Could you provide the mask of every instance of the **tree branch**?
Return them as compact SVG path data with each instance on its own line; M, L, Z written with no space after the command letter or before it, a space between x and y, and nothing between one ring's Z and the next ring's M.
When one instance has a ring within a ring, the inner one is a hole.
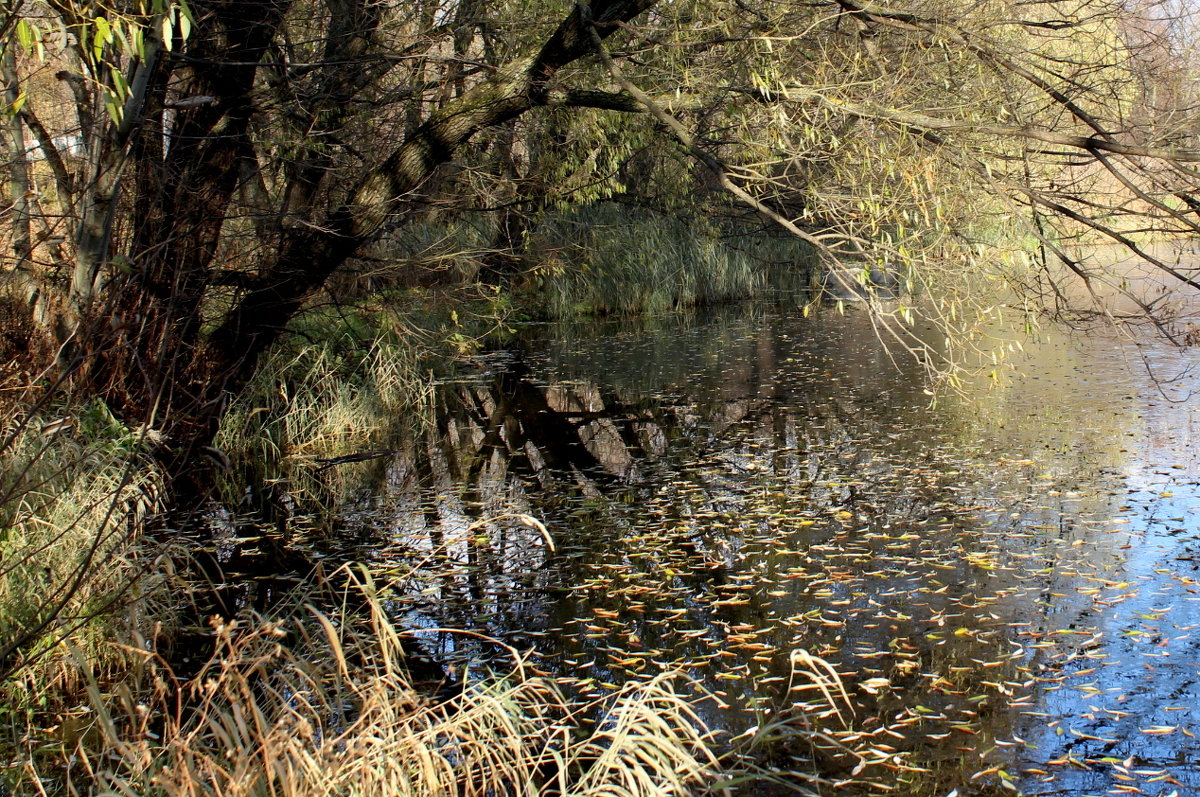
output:
M366 175L349 191L347 202L332 212L324 225L292 228L284 238L275 264L262 278L261 287L248 293L213 332L209 342L232 387L249 376L258 357L275 339L306 298L327 279L329 275L381 229L388 218L399 211L408 195L480 130L510 121L531 109L573 97L578 101L604 102L625 107L626 103L595 93L552 93L549 83L561 68L586 55L592 49L591 26L584 26L580 7L574 8L534 56L517 59L442 108L412 132L380 166ZM617 23L630 20L652 6L657 0L600 0L595 20L606 27L601 38L618 29Z
M719 158L699 146L695 138L678 120L663 109L648 95L623 76L605 47L595 26L589 25L593 47L613 79L630 95L643 105L652 116L671 132L674 136L687 150L690 155L704 165L712 174L722 188L739 200L797 237L813 246L820 252L830 253L830 247L821 239L801 229L792 222L752 196L732 180L727 167ZM588 13L586 5L580 4L578 8L584 13Z
M59 150L55 145L52 137L27 103L21 109L19 114L21 119L33 134L44 157L54 176L60 195L65 203L69 205L72 201L75 189L75 182L72 174L67 168Z
M1121 155L1149 157L1174 163L1200 163L1200 151L1156 148L1122 144L1099 136L1070 135L1032 127L1016 127L942 119L905 111L872 108L831 98L811 89L794 87L788 91L788 99L813 99L830 108L859 117L892 122L920 130L955 131L1014 138L1022 138L1092 152L1098 150Z

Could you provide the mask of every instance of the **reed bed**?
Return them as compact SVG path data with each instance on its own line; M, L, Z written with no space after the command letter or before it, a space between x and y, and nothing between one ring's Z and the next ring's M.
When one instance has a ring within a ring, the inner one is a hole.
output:
M757 297L770 293L804 294L815 279L817 262L807 245L795 238L767 235L727 236L707 223L678 219L646 211L635 211L613 204L600 203L547 217L538 230L536 248L546 258L535 270L536 291L551 317L568 317L589 314L655 314L679 308Z
M773 295L795 296L803 303L820 283L820 263L809 245L795 237L700 217L678 218L647 209L600 201L570 209L542 210L529 221L526 236L514 254L523 267L507 286L522 309L535 315L561 318L601 314L657 314L674 309ZM411 223L388 239L376 261L354 277L355 286L339 286L340 295L364 297L400 292L418 285L465 286L472 284L496 249L497 230L484 218L444 216ZM478 298L506 304L509 295L485 291Z

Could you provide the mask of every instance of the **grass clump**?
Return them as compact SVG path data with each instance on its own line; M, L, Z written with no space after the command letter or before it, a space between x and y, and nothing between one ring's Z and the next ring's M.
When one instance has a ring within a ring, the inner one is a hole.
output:
M50 783L64 792L177 796L433 795L462 794L665 795L698 793L716 772L707 732L668 676L621 690L599 705L571 705L549 681L528 674L521 661L514 674L467 685L447 702L433 702L414 689L405 666L405 632L394 624L370 582L358 582L339 604L354 611L319 611L306 595L299 595L274 619L252 614L213 626L213 652L193 676L179 677L149 648L133 652L142 659L135 678L108 689L93 679L88 686L89 700L71 718L72 733L61 738L57 756L23 772L26 787ZM589 732L581 732L583 715L602 717Z
M38 664L34 671L43 674L60 669L62 652L57 643L70 638L76 647L97 651L109 633L112 616L140 593L153 590L152 584L159 576L170 577L171 567L160 573L147 563L162 555L139 542L139 529L144 519L159 508L162 481L146 455L145 433L125 427L98 402L80 406L66 404L35 406L17 411L0 442L0 675Z
M10 405L12 416L0 439L0 763L0 792L15 794L54 793L19 770L43 757L53 734L65 727L60 720L64 709L76 703L89 678L120 679L129 667L122 647L112 643L142 633L165 636L177 625L182 594L176 564L184 555L178 546L161 543L143 535L146 520L161 509L162 479L150 462L147 432L122 425L99 403L80 404L44 401Z
M361 313L346 317L312 318L291 345L277 347L268 354L254 382L238 396L226 415L214 444L239 466L229 481L231 505L238 505L236 492L250 486L281 484L296 497L307 497L332 505L361 478L354 468L321 469L322 462L390 445L399 418L413 415L412 410L427 398L430 381L421 357L425 347L414 335L390 328L385 320L377 325Z

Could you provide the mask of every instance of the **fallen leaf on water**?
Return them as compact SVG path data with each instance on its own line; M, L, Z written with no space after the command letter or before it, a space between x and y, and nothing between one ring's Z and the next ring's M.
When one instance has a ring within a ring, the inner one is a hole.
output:
M1141 733L1151 735L1165 735L1173 733L1177 730L1177 726L1151 726L1141 730Z

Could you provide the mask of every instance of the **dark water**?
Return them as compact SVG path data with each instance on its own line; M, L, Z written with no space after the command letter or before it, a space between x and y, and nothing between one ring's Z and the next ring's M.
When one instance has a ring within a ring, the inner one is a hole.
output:
M1200 545L1195 355L1104 331L1075 336L1048 330L1014 356L1020 376L967 380L965 396L941 395L933 405L922 365L882 345L864 314L808 319L737 308L712 315L650 322L537 326L508 350L483 355L472 372L441 384L435 421L397 458L380 464L374 484L346 516L374 540L369 556L394 589L396 611L433 653L469 676L507 656L502 646L440 628L466 629L534 654L533 665L577 694L592 695L666 669L682 669L705 694L701 716L747 761L797 783L814 774L823 778L822 793L968 794L1200 794ZM850 702L816 687L806 653L835 666Z

